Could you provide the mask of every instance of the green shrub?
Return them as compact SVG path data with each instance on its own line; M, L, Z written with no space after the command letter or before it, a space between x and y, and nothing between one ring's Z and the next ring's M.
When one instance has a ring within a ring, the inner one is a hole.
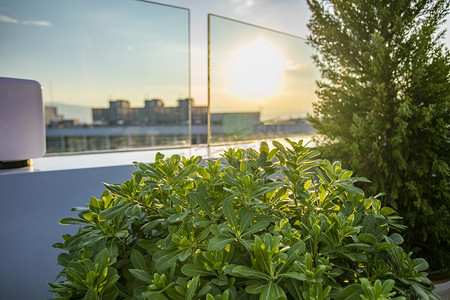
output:
M312 14L308 26L310 30L309 42L315 51L314 60L321 73L322 78L317 84L318 102L314 104L314 113L308 118L316 130L316 144L324 158L341 161L344 167L352 170L356 176L364 176L373 182L370 186L364 185L367 193L386 192L381 204L393 207L402 217L408 229L403 235L405 241L403 248L414 252L415 256L426 258L432 269L444 271L450 266L450 50L445 44L442 25L450 14L450 0L353 1L307 0Z
M382 206L376 197L367 197L353 183L367 179L350 177L353 172L341 169L340 163L314 159L320 153L288 139L289 149L276 141L272 150L263 142L259 150L230 149L223 154L221 159L201 165L202 157L180 158L177 154L167 159L159 153L154 164L134 163L138 169L131 179L122 184L106 184L107 189L100 199L92 198L87 208L78 208L78 218L61 219L61 224L81 225L76 235L63 235L64 241L54 246L66 250L58 256L58 263L64 268L59 275L65 279L57 283L49 283L57 299L194 299L218 300L235 299L439 299L432 291L433 285L426 277L427 262L421 258L413 259L399 246L403 240L400 234L395 232L402 229L392 208Z

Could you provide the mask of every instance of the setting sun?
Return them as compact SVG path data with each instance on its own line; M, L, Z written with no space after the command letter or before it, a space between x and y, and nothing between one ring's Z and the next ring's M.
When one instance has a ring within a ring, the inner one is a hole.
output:
M233 56L229 65L230 87L230 92L234 94L250 100L258 100L272 96L280 90L286 63L281 53L275 46L264 39L260 38L254 42L246 45L237 51Z

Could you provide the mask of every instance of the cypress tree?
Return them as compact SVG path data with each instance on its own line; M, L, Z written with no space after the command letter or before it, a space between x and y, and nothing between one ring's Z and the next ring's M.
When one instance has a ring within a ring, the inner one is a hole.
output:
M442 25L449 10L450 1L444 0L307 0L312 16L308 24L310 31L308 41L316 51L314 59L323 77L317 84L318 103L314 104L314 113L309 117L318 134L316 142L323 155L333 160L341 160L346 167L355 171L356 175L367 177L372 182L369 188L373 191L384 191L385 195L380 199L398 211L408 228L404 234L406 246L416 254L427 259L434 269L450 265L450 72L449 50L443 45Z

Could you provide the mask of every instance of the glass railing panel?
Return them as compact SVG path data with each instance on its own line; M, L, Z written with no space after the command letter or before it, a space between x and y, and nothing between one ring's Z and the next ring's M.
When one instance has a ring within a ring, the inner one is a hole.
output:
M162 145L189 145L189 112L191 107L189 80L189 10L170 6L135 0L82 0L62 1L58 0L36 1L17 0L2 4L0 28L0 77L26 78L38 81L43 87L47 129L47 153L55 153L115 150L155 147Z
M312 135L313 130L306 117L308 113L312 112L312 102L316 101L315 88L315 81L320 77L311 57L313 53L311 49L302 38L214 15L209 15L209 77L210 133L211 143L227 143L239 141L284 138L299 138Z

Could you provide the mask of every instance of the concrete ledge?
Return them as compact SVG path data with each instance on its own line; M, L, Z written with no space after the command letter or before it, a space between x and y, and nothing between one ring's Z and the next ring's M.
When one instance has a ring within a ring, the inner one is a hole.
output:
M439 295L442 299L443 300L450 300L450 280L448 281L443 283L435 284L435 288L434 292Z

